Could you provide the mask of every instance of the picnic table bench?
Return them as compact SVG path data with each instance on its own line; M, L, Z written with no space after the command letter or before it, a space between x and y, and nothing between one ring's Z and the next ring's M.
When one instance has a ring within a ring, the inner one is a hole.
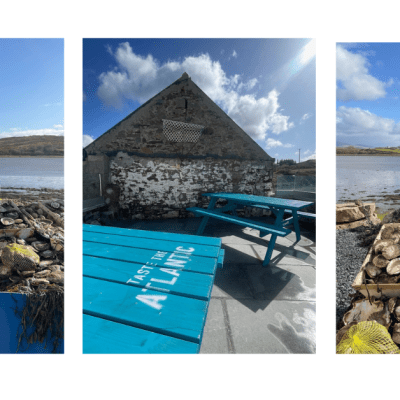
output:
M210 217L258 230L260 231L260 238L270 234L271 236L265 258L263 262L263 266L267 266L270 262L275 243L278 236L284 237L291 233L287 226L293 224L297 242L301 239L300 230L298 219L302 217L315 218L315 214L302 212L300 210L313 204L312 202L258 196L232 193L206 193L202 195L212 198L207 209L196 207L187 208L187 210L192 212L196 215L204 217L197 231L198 236L202 234ZM267 209L271 210L276 217L274 225L242 218L237 215L237 210L243 206ZM227 204L221 208L215 208L216 202L219 198L227 200ZM285 212L293 214L292 216L284 220L283 217ZM232 216L224 213L229 211L232 212Z
M109 227L94 225L83 225L83 353L199 353L216 271L218 267L222 268L224 252L221 248L221 239L195 236Z

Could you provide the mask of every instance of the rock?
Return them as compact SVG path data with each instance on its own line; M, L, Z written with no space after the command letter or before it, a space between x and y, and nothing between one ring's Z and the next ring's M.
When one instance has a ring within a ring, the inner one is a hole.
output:
M24 239L24 240L30 237L34 234L34 229L32 228L23 228L18 231L15 236L20 239Z
M39 265L40 268L43 268L53 264L55 262L52 260L44 260L40 262Z
M33 278L32 277L31 283L36 286L37 285L44 284L48 284L51 283L47 280L43 278L37 278L39 279Z
M53 283L62 284L63 284L64 280L64 272L56 270L54 271L53 271L48 275L46 277L47 280Z
M17 243L8 244L3 250L1 257L3 264L14 269L21 271L27 271L34 270L40 261L39 257L30 246L15 244Z
M382 254L387 260L391 260L396 258L400 256L400 245L398 244L394 244L388 246L383 249Z
M5 226L9 226L14 224L15 222L16 221L11 218L1 218L1 223Z
M382 222L383 224L392 223L400 223L400 208L389 213L383 218Z
M357 221L346 223L337 224L336 227L337 230L344 229L351 229L362 226L368 226L368 221L365 217L364 219ZM378 225L382 223L375 213L374 215L370 217L371 221L374 225Z
M396 323L395 325L394 323L392 339L396 344L400 344L400 323Z
M336 204L336 223L345 223L357 221L365 218L365 214L364 209L365 208L367 215L373 216L375 209L375 203L364 203L364 207L361 206L354 203L347 203L343 204Z
M24 278L29 277L34 275L35 271L33 270L30 270L26 271L19 271L19 275Z
M47 251L42 251L44 252L40 253L43 258L51 258L53 256L53 252L50 250L45 250Z
M178 218L179 216L179 211L170 211L162 216L165 218Z
M50 248L50 244L48 243L38 241L34 241L36 242L31 243L32 247L33 247L38 251L42 251L49 250Z
M3 264L0 263L0 278L5 278L11 275L12 273L12 268Z
M51 271L49 270L42 270L44 271L36 272L34 276L36 277L34 278L44 278L49 275L50 275Z
M369 321L375 321L379 323L384 326L387 330L391 324L390 313L388 309L388 305L380 301L375 301L371 304L367 298L362 300L358 300L353 303L352 309L345 314L343 318L344 325L346 325L352 322Z

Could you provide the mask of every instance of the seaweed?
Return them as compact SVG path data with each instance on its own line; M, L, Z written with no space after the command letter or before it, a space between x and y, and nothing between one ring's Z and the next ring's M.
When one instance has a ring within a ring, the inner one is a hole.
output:
M60 287L55 288L49 291L47 286L47 291L39 293L31 294L26 294L26 301L23 307L18 309L17 300L13 298L15 305L14 312L21 320L17 333L18 343L17 352L26 352L31 344L36 342L45 343L45 349L49 344L53 346L52 353L59 353L58 348L64 337L64 294ZM25 342L27 347L22 347Z

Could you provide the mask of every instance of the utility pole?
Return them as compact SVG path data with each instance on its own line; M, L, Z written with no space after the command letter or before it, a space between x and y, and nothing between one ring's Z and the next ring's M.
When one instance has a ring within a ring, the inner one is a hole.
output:
M299 147L299 164L300 162L300 151L301 149Z

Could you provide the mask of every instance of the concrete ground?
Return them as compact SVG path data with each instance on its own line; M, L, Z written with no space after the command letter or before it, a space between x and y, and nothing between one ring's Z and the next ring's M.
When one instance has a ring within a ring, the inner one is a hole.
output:
M315 255L316 251L315 224L311 223L301 222L301 241L296 243L294 232L284 238L278 237L269 267L262 267L262 262L265 256L270 235L264 239L259 237L259 231L241 227L237 225L210 219L203 236L221 237L225 253L224 267L217 271L200 353L208 354L233 353L316 353L316 270ZM116 226L176 233L196 234L201 218L173 219L158 221L131 221L111 224ZM266 216L252 219L271 223Z

